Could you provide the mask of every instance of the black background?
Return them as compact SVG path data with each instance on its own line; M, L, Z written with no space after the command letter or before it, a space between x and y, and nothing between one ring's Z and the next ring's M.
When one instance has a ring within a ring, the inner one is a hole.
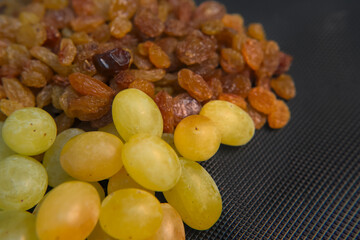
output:
M252 22L259 22L263 24L268 38L278 42L282 50L292 55L294 59L290 72L294 79L297 89L297 97L288 103L292 114L291 122L282 130L272 130L266 127L256 133L251 142L245 146L238 148L223 146L213 158L202 164L209 172L217 183L223 199L223 210L220 220L208 231L196 231L186 227L186 239L321 239L355 239L360 231L360 63L360 1L352 0L307 0L303 1L255 0L222 0L229 13L239 13L244 17L246 25Z

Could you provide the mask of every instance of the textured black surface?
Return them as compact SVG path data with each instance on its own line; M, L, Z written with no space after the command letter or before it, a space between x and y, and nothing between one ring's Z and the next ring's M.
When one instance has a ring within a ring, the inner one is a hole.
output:
M247 24L251 22L262 22L269 38L278 42L282 50L294 56L294 61L290 73L294 77L297 89L297 97L289 102L293 120L284 129L277 131L266 128L256 132L254 139L248 145L238 148L222 146L216 156L203 164L213 177L217 183L223 198L223 212L220 219L209 231L196 231L186 227L186 239L359 239L360 225L360 34L360 0L272 1L227 0L222 2L227 6L228 12L241 13Z

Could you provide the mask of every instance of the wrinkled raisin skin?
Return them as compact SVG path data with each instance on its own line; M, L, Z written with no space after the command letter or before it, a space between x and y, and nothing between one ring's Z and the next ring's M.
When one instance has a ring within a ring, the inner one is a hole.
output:
M94 64L98 72L104 75L109 76L113 76L120 72L121 70L125 70L129 68L131 57L131 53L128 51L121 48L116 48L100 54L95 54L92 58Z

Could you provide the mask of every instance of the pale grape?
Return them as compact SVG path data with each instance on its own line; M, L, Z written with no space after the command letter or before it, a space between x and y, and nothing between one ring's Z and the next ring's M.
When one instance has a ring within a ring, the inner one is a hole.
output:
M100 198L98 193L94 187L89 183L78 181L70 181L61 184L50 191L39 207L36 218L36 231L40 240L54 239L61 240L84 240L93 230L98 220L100 212Z
M154 195L155 193L156 192L146 189L133 180L129 174L127 173L125 168L122 168L121 170L111 177L110 177L108 182L107 189L108 194L110 194L120 189L131 188L135 188L145 190L149 192Z
M208 229L216 223L220 216L222 211L222 201L221 196L215 182L206 170L196 162L180 158L182 167L182 175L175 187L168 191L164 192L164 195L169 204L173 206L179 213L186 224L192 228L199 230L204 230Z
M181 155L176 148L174 141L174 134L172 133L163 133L161 138L171 146L177 154L178 156L182 156Z
M153 236L146 240L185 240L185 231L183 222L180 215L179 214L170 204L166 203L161 203L161 205L163 212L163 219L160 227L154 236Z
M0 122L0 161L5 158L11 155L15 154L15 152L8 147L4 141L2 135L2 129L4 122Z
M127 142L131 136L140 133L148 133L148 134L161 137L163 130L163 121L161 113L159 109L153 99L146 94L140 90L132 88L124 90L118 93L115 98L112 105L112 112L113 120L117 130L122 138Z
M54 144L45 152L43 160L43 164L46 169L48 174L48 178L49 186L55 187L62 183L66 181L74 180L74 178L70 176L65 172L61 166L60 161L60 154L63 147L71 138L85 132L83 130L75 128L71 128L66 130L65 130L58 135L55 140Z
M124 142L124 141L119 134L116 128L114 123L111 123L107 125L98 129L98 131L100 131L110 133L118 137Z
M38 240L35 229L35 216L26 211L20 210L6 210L4 211L0 211L0 239L3 240Z
M249 115L242 109L234 104L226 101L219 100L215 100L209 102L205 104L199 114L205 116L213 121L219 130L221 134L221 143L232 146L238 146L243 145L249 142L252 138L254 134L255 130L253 121Z
M102 203L99 222L102 228L106 233L115 238L120 239L131 239L135 240L148 238L155 234L160 227L163 216L163 212L160 203L156 197L146 191L138 189L129 188L116 191L106 197Z
M2 129L2 136L6 144L15 152L24 155L37 155L44 152L51 147L56 138L57 130L55 122L51 115L42 109L40 108L30 107L18 110L14 112L6 119Z
M87 238L87 240L116 240L116 239L107 234L101 227L99 222L98 222L95 227L94 229L91 233Z
M122 152L122 159L126 170L134 180L145 188L156 191L165 191L171 189L177 182L181 174L181 166L178 157L172 147L159 137L147 134L137 134L131 138L126 144L125 142Z
M46 192L48 179L45 168L36 160L28 156L12 155L0 161L0 208L8 210L13 209L17 209L26 210L31 208L37 204L42 198Z
M191 115L181 120L177 126L174 133L174 141L176 148L180 153L184 157L190 160L199 161L204 161L209 159L216 153L220 146L221 140L221 136L215 124L208 118L204 116L198 115Z
M61 152L60 161L62 168L71 176L77 179L90 182L103 180L109 178L121 169L122 165L121 154L122 146L123 144L119 138L109 133L98 131L90 132L83 133L72 138L65 144Z
M103 188L99 182L90 182L90 183L97 191L99 195L101 202L105 197L105 192Z

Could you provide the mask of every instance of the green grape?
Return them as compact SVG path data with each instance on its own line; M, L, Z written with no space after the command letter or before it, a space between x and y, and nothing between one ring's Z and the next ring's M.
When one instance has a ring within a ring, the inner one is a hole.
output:
M254 124L250 116L242 109L234 104L226 101L219 100L215 100L209 102L205 104L199 114L205 116L213 121L219 130L221 134L221 143L232 146L238 146L243 145L250 141L254 134L255 130Z
M15 152L8 147L4 141L2 135L2 129L4 122L0 122L0 161L5 158L11 155L15 154Z
M45 153L43 160L43 164L46 169L48 174L48 178L49 186L55 187L62 183L66 181L74 180L74 178L70 176L65 172L61 166L60 161L60 154L63 147L71 138L85 132L83 130L75 128L70 128L60 133L56 138L54 143Z
M101 201L105 198L105 192L103 188L99 182L90 182L91 185L94 186L98 193Z
M111 123L107 125L98 129L98 131L100 131L110 133L118 137L124 142L124 141L119 134L116 128L114 123Z
M133 180L128 173L127 173L125 168L122 168L121 170L111 177L110 177L108 182L107 189L108 194L110 194L120 189L131 188L135 188L144 190L154 195L155 193L156 192L146 189Z
M157 136L161 137L163 130L163 121L161 113L155 102L146 94L140 90L136 89L127 89L118 93L115 98L113 102L112 109L113 120L117 130L121 136L127 142L131 136L138 133L146 133Z
M216 126L209 118L199 115L191 115L181 120L181 121L177 126L174 133L174 142L176 147L182 156L190 160L199 161L204 161L209 159L216 153L220 146L221 140L221 136Z
M89 183L78 181L71 181L60 184L49 192L44 200L39 207L36 218L36 231L40 240L54 239L63 240L84 240L93 230L98 220L100 209L100 198L98 193L94 187Z
M35 216L26 211L18 210L8 210L4 211L0 211L0 240L38 240L35 229Z
M210 228L220 217L222 209L222 203L221 196L215 182L206 170L196 162L180 158L180 160L182 167L182 174L180 180L173 189L163 193L166 199L179 213L186 224L192 228L199 230L205 230Z
M176 148L174 141L174 134L172 133L163 133L161 138L171 146L174 150L178 156L182 156L181 155Z
M121 153L122 146L123 144L119 138L109 133L98 131L86 132L76 136L69 140L64 146L60 155L60 162L63 169L71 176L77 179L90 182L103 180L110 177L120 170L122 166Z
M127 171L134 180L145 188L156 191L165 191L175 186L181 174L181 168L178 157L173 149L163 140L159 137L147 134L136 134L128 142L124 144L122 155L123 163Z
M12 155L0 161L0 208L8 210L13 209L27 210L36 205L44 195L47 188L47 183L48 179L46 171L42 164L30 157L18 155Z
M99 222L98 222L95 227L91 234L87 237L87 240L116 240L116 239L107 234L101 227Z
M179 214L170 204L166 203L161 203L161 205L163 212L163 219L160 227L154 236L151 237L146 240L185 240L185 234L184 225L180 215Z
M52 145L55 140L57 131L56 125L54 119L45 111L40 108L30 107L18 110L14 112L6 119L2 129L2 136L5 143L15 152L24 155L37 155L46 151Z
M106 197L102 203L99 220L102 228L106 233L115 238L122 239L130 239L135 240L148 238L155 234L160 227L163 216L162 208L156 197L145 191L138 189L129 188L116 191Z

